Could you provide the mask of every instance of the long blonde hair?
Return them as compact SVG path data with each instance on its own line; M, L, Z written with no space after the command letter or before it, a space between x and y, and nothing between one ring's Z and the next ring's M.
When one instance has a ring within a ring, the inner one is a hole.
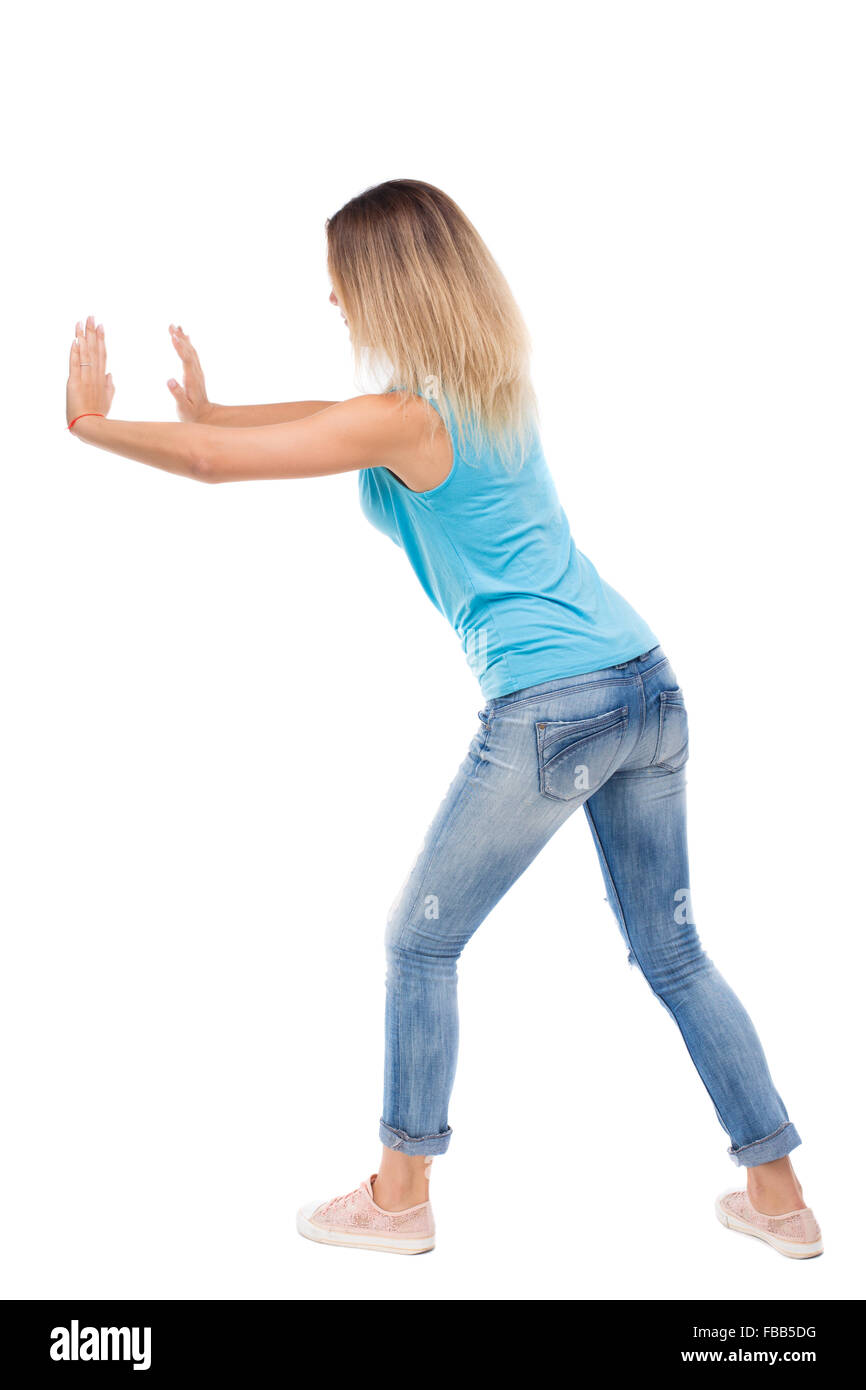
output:
M350 327L356 368L373 363L389 373L385 388L433 397L447 424L456 429L459 448L490 435L505 467L521 466L537 422L537 403L529 372L529 334L503 274L474 226L454 201L441 190L425 182L400 178L379 184L354 197L326 221L329 275Z

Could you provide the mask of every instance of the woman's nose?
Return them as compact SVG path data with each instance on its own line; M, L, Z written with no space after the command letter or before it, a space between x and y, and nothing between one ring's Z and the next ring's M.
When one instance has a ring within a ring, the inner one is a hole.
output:
M329 302L336 306L338 305L338 301L334 291L332 290L329 296Z

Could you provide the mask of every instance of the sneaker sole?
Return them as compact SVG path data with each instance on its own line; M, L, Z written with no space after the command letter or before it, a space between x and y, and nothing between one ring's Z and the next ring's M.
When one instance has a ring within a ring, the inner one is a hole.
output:
M431 1236L425 1237L389 1237L384 1233L365 1234L361 1232L348 1232L335 1228L328 1228L317 1225L308 1220L300 1210L297 1215L297 1230L304 1238L319 1243L375 1250L406 1255L423 1253L435 1249L435 1238Z
M718 1200L715 1207L717 1218L727 1228L759 1239L770 1245L781 1254L789 1258L806 1259L821 1255L824 1251L822 1240L810 1243L787 1241L744 1222L725 1210Z

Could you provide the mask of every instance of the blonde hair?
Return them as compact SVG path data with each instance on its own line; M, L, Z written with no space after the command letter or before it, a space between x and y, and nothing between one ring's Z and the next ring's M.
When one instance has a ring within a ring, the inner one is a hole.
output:
M456 429L459 449L490 435L505 467L521 466L537 422L537 402L529 374L529 334L503 274L474 226L453 200L436 187L418 180L398 179L379 184L354 197L326 221L329 274L351 331L356 369L371 361L390 374L384 388L434 398L447 425Z

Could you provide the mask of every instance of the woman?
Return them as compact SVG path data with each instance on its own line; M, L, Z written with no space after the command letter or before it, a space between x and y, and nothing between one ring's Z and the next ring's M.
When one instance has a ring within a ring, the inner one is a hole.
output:
M331 294L349 328L357 362L387 371L384 389L345 401L226 407L209 403L197 354L180 326L169 331L183 365L183 386L170 379L181 425L106 419L115 389L106 368L104 331L90 316L71 347L66 416L71 430L87 443L204 482L307 477L357 470L366 517L404 550L426 593L456 629L486 701L473 737L388 919L384 1103L378 1132L384 1148L378 1170L351 1193L300 1210L300 1234L320 1242L416 1254L435 1245L429 1186L430 1161L449 1147L448 1107L457 1056L457 960L473 933L558 828L582 805L590 826L611 904L630 956L678 1027L728 1136L733 1163L746 1168L747 1187L720 1196L715 1213L728 1228L757 1236L788 1257L804 1258L822 1253L821 1234L788 1158L800 1140L772 1081L758 1037L741 1004L701 948L689 905L685 778L689 726L683 692L655 634L575 547L541 450L524 323L500 271L474 227L449 196L424 182L394 179L349 201L326 223Z

